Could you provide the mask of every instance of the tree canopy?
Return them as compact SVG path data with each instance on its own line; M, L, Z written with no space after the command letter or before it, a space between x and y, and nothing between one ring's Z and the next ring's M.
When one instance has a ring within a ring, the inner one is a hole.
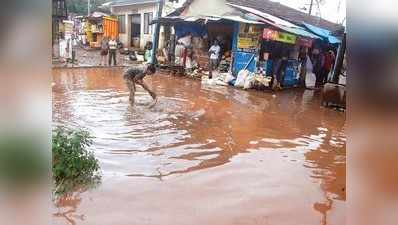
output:
M79 15L87 15L88 0L66 0L67 8L69 13L75 13ZM90 10L91 8L91 12L98 10L98 6L102 5L104 3L110 1L108 0L90 0L91 5Z

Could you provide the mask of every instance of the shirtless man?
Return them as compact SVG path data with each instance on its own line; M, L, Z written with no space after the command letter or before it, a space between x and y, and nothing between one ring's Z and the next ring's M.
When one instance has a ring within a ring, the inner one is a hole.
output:
M143 79L146 75L150 75L155 73L156 72L156 68L153 64L149 64L143 68L139 67L133 67L128 69L124 74L124 78L126 82L128 88L130 92L130 96L129 98L131 105L134 105L135 99L135 92L136 88L135 84L139 84L140 85L150 94L154 101L153 105L157 102L157 98L156 93L151 90L143 80Z

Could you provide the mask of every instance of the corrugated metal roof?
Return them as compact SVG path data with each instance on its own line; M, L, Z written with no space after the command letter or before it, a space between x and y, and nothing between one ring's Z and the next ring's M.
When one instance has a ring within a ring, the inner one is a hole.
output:
M298 29L298 26L285 20L281 19L277 17L261 11L256 9L245 6L238 5L229 3L226 4L229 5L240 10L254 14L260 16L265 19L272 21L274 23L285 26L290 27L297 27Z
M112 6L121 6L132 5L141 4L156 3L160 1L158 0L116 0L112 2Z
M344 28L343 26L315 16L309 15L307 13L297 10L285 5L278 3L280 2L275 2L268 0L226 0L226 2L238 5L250 7L266 13L270 14L299 25L304 22L326 29L333 31L340 30ZM182 7L178 9L170 15L176 16L180 15L182 11L184 11L194 0L186 0Z
M152 23L161 22L165 23L166 22L191 22L195 22L200 20L205 21L217 21L222 19L240 22L251 24L262 24L264 23L260 22L243 18L241 16L237 15L231 15L217 16L213 16L209 15L211 16L186 16L188 17L180 16L169 16L163 17L157 20L153 20Z
M301 24L303 22L326 29L333 31L336 30L341 29L343 26L315 16L310 15L306 13L282 4L268 0L225 0L228 2L233 4L245 6L249 7L254 8L261 11L281 18L297 24Z
M307 31L303 28L289 22L282 19L260 11L249 7L241 6L227 3L227 4L244 12L253 14L261 18L262 21L273 26L288 32L297 35L307 37L315 39L321 39L320 37L311 33Z

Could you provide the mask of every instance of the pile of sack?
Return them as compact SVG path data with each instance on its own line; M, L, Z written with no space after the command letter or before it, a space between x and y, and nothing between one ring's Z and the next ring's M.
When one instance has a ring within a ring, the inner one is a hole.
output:
M253 85L255 81L255 74L247 70L241 70L236 78L231 74L229 74L226 76L224 81L229 84L239 88L248 89L252 88Z

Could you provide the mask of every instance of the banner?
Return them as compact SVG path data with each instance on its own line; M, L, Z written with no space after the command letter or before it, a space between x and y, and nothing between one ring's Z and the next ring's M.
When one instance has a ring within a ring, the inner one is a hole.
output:
M259 31L258 26L247 24L240 23L240 27L237 42L237 48L242 50L245 51L252 51L256 49L257 49L259 42L261 32L261 28Z
M273 30L265 28L263 32L263 39L270 40L275 40L275 39L277 35L278 31Z
M263 38L267 40L270 40L282 42L291 44L295 44L297 39L297 38L295 35L283 32L281 32L270 29L265 28L263 31Z

